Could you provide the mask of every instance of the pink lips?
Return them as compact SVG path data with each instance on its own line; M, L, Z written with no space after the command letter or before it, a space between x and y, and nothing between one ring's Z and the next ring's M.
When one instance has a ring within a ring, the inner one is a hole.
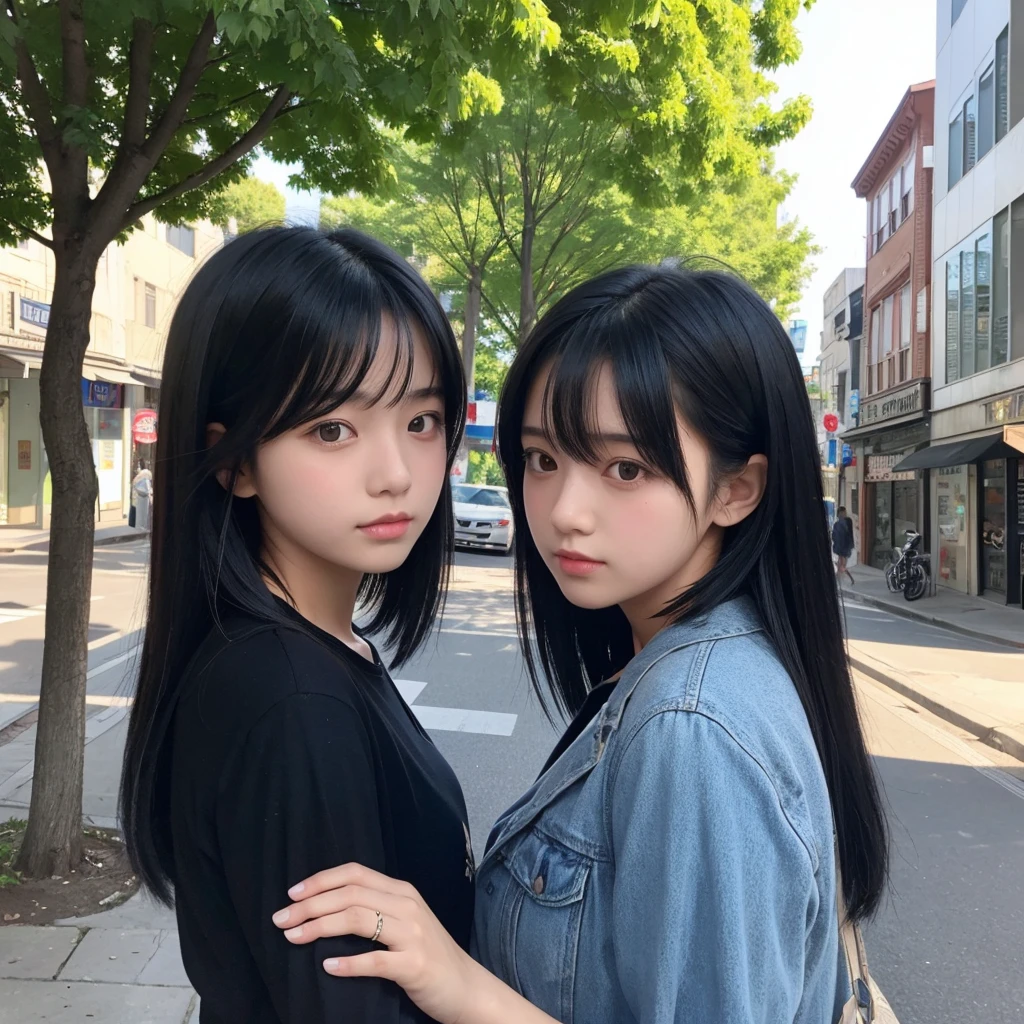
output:
M569 575L578 576L587 576L601 568L605 563L591 559L576 552L562 550L555 553L562 571Z
M372 538L382 540L392 540L402 537L407 531L411 523L411 517L404 513L397 513L383 516L373 522L359 527L362 532Z

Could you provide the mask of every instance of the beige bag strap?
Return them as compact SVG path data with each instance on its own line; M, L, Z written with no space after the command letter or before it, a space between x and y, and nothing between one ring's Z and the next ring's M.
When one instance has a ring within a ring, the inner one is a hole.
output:
M844 1006L840 1024L871 1024L875 1019L876 1010L871 986L864 942L859 927L848 918L845 902L838 842L834 835L834 847L836 890L836 905L840 940L844 953L852 992L852 996Z

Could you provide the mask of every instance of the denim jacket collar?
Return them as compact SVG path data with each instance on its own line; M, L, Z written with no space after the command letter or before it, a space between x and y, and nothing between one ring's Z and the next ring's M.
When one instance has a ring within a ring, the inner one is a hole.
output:
M486 864L506 840L526 826L565 790L594 769L607 748L608 743L620 725L626 706L646 673L668 653L693 645L758 631L763 628L760 617L750 597L738 597L723 603L700 615L688 618L662 629L629 663L604 707L590 725L494 828L480 867Z

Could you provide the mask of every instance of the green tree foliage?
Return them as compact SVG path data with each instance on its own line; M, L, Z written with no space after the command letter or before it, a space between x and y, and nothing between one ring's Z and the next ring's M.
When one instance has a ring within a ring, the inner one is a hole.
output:
M470 451L468 456L467 483L504 486L506 482L499 463L495 455L489 452Z
M238 232L246 232L262 226L283 222L285 214L285 197L274 184L248 176L231 184L223 191L221 205L223 222L230 218L235 218Z
M80 859L85 676L96 479L79 391L98 261L106 247L152 213L171 224L217 215L222 190L245 176L258 146L279 162L298 165L294 186L340 193L353 188L369 193L391 180L390 133L396 127L425 142L461 121L499 110L503 95L489 68L509 76L559 45L561 29L537 0L412 0L373 5L325 0L5 0L0 15L0 245L30 235L54 250L55 276L40 383L42 433L52 474L53 498L39 732L29 823L18 866L31 875L67 874Z

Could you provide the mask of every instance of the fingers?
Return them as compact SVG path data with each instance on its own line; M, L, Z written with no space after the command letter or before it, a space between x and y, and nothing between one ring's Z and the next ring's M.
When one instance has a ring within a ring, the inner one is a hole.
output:
M350 885L361 885L379 889L384 892L405 896L418 895L413 886L406 882L395 879L359 864L351 863L319 872L300 882L287 891L292 900L305 899L335 889Z
M324 915L284 932L285 937L294 945L308 944L322 938L349 935L354 935L372 940L377 934L378 919L375 911L361 906L349 908L338 913ZM375 941L388 946L400 943L407 929L400 919L383 914L381 932Z
M339 958L331 958L324 961L323 967L326 972L338 977L378 977L400 983L402 973L399 955L383 951L374 951L369 953Z
M403 896L398 896L372 888L356 885L347 885L292 905L273 915L273 921L278 927L290 929L309 921L357 907L380 912L393 918L406 919L419 905L419 901ZM374 914L374 928L377 919Z

